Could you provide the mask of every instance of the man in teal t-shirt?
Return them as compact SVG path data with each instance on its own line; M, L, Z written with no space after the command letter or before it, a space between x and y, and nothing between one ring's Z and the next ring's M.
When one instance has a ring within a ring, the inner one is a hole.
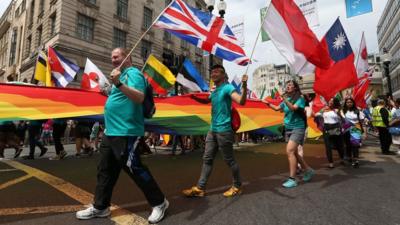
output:
M227 76L224 67L220 65L216 65L212 67L211 74L211 78L217 87L211 94L208 99L200 99L193 95L193 98L198 101L203 103L207 103L211 102L212 107L211 112L211 127L206 138L206 144L203 159L203 164L200 178L196 186L189 189L183 190L183 194L188 197L200 197L205 195L205 189L207 181L212 171L213 163L215 157L218 150L222 152L224 160L231 169L234 181L232 187L224 193L225 198L237 195L241 193L241 182L238 165L234 158L233 153L234 132L232 129L231 120L232 100L239 104L244 105L246 100L247 90L247 75L243 75L242 82L243 89L241 94L238 94L235 88L227 82Z
M156 223L163 219L166 210L169 204L147 167L142 164L138 148L139 138L144 135L144 118L142 104L144 100L145 90L147 83L142 73L137 69L133 67L126 50L122 48L117 48L112 51L111 58L114 68L111 74L112 87L105 105L104 113L105 125L105 129L103 139L99 150L101 154L101 158L98 167L98 177L94 199L94 203L91 207L77 212L75 216L79 219L90 219L96 217L106 217L110 215L110 205L113 188L122 169L127 173L143 192L148 202L152 207L152 212L148 219L149 223ZM127 60L122 65L122 63L127 56Z

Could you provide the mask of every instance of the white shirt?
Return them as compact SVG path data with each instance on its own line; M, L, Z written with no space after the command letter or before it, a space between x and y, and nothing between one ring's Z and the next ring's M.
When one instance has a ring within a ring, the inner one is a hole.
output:
M322 114L324 120L324 124L335 124L340 122L340 118L338 114L334 111L333 110L329 111L324 111Z
M362 113L364 112L359 111L359 120L358 118L356 113L353 111L347 111L345 115L344 116L347 120L354 124L359 123L359 121L360 118L360 121L363 121L365 117L366 116Z

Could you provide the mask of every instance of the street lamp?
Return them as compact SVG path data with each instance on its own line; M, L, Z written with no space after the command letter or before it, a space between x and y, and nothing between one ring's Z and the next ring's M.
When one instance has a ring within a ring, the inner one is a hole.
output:
M391 62L391 56L389 52L388 52L386 48L383 48L383 52L384 54L382 56L383 65L385 73L386 79L387 79L388 91L389 96L393 97L392 96L393 92L392 93L391 79L390 75L389 66Z
M215 2L215 0L205 0L206 6L207 4L207 9L209 10L210 14L211 14L214 8Z
M219 11L220 17L223 18L224 18L224 16L227 6L226 2L225 2L222 0L220 0L220 1L217 6L217 7Z
M215 0L205 0L206 6L207 4L207 8L209 11L209 12L211 16L213 9L214 11ZM213 65L213 56L211 52L209 52L209 81L211 84L211 69Z

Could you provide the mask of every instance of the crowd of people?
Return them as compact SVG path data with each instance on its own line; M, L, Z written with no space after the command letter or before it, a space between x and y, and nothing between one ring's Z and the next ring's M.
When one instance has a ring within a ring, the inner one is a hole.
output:
M15 150L14 158L20 157L27 136L29 144L29 153L24 159L34 159L36 145L40 150L39 158L48 152L47 146L54 143L56 155L52 160L61 160L67 156L63 144L75 142L76 150L75 157L80 157L84 154L90 156L96 151L100 151L100 158L97 169L97 182L94 194L93 204L87 208L76 213L77 219L89 219L97 217L106 217L110 215L110 207L113 189L118 179L120 171L124 170L142 191L152 209L148 222L156 223L163 219L169 203L150 171L141 161L141 153L151 153L150 149L167 143L162 143L160 134L150 133L145 134L143 100L144 102L148 82L140 71L132 65L128 52L123 47L112 50L111 60L115 69L110 74L112 85L102 92L108 96L104 112L104 123L85 119L74 120L59 119L20 121L16 123L9 121L0 121L0 159L4 157L4 149L7 147ZM343 103L336 98L332 98L325 107L318 112L311 113L308 97L302 94L297 82L292 80L285 83L285 91L282 95L282 102L278 105L274 105L267 101L263 101L267 106L284 114L283 135L286 141L286 151L289 167L289 175L281 185L286 188L293 188L299 185L296 175L302 174L302 181L309 182L316 173L303 157L303 147L307 132L307 118L313 115L322 132L329 169L334 167L333 150L337 150L341 164L350 164L355 168L359 167L359 150L366 135L366 131L371 127L378 131L382 154L394 154L389 150L392 143L400 146L400 99L393 101L391 99L379 100L370 114L358 109L352 98L345 98ZM187 197L202 197L206 195L207 182L213 170L213 162L219 150L231 171L233 180L231 187L222 194L226 197L233 197L242 193L242 182L239 166L234 156L233 144L249 140L249 133L236 134L232 122L232 102L245 105L247 92L247 75L242 76L242 90L240 94L228 81L223 65L214 65L211 69L211 78L216 86L207 99L197 97L193 94L193 99L202 104L211 103L211 126L206 136L172 136L172 146L171 155L175 155L179 145L182 153L198 148L204 149L202 167L197 183L188 189L182 190L182 194ZM253 141L258 138L253 136Z
M75 142L76 148L76 152L75 157L80 157L82 150L84 154L90 155L99 148L99 140L101 139L104 128L104 125L98 122L94 122L79 120L81 121L66 119L50 119L46 120L15 121L0 121L0 160L4 158L4 150L7 148L14 148L15 150L14 158L18 158L21 154L25 146L29 147L29 154L23 157L24 159L31 160L35 158L35 150L37 146L40 150L39 158L46 154L48 150L48 146L53 145L57 156L49 158L51 160L59 160L63 159L67 156L67 152L64 149L64 144Z

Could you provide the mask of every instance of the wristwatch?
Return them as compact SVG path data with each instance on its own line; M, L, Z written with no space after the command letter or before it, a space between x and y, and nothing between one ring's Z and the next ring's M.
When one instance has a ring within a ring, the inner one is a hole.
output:
M114 85L118 88L120 88L123 84L123 83L119 81L117 84Z

